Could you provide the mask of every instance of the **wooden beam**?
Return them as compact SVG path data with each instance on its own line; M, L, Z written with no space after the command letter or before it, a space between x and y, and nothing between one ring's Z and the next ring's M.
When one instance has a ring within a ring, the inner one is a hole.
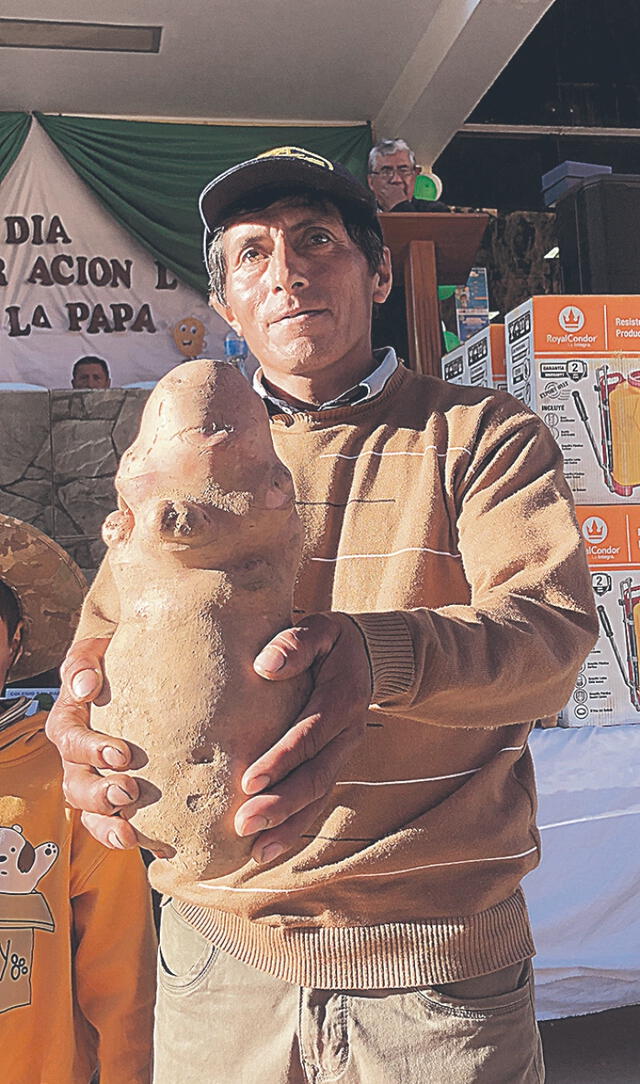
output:
M420 373L440 376L442 347L436 266L436 246L434 241L414 241L409 242L405 257L404 276L409 346L409 367Z

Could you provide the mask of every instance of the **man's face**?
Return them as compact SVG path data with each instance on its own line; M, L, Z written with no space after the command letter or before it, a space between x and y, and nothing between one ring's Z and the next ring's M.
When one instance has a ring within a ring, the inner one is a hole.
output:
M375 173L368 173L368 185L374 193L379 207L384 211L388 211L401 202L409 200L413 197L415 182L419 169L412 165L409 152L405 150L399 150L392 154L386 155L378 155L375 162Z
M72 380L72 387L75 389L103 389L110 387L110 380L102 366L97 363L91 362L84 362L77 367L75 376Z
M387 252L380 272L372 274L363 253L350 238L338 210L329 203L309 208L299 200L282 200L262 211L242 216L225 230L223 238L226 267L226 307L216 307L243 336L268 375L286 374L309 377L336 364L346 375L350 365L371 357L370 332L373 303L385 301L390 285Z

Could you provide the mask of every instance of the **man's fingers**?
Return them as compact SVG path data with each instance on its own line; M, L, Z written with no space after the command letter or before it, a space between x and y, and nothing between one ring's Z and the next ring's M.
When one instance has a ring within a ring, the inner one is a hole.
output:
M254 668L259 675L271 680L289 679L306 671L320 658L325 657L334 645L339 633L329 617L323 614L312 615L298 626L283 630L264 647L254 661Z
M354 723L361 729L364 714L358 704L368 704L371 691L371 672L363 637L356 625L345 615L314 614L308 616L300 627L284 630L269 643L253 663L256 671L266 676L287 678L314 667L315 688L301 715L278 742L245 770L241 785L245 794L252 795L265 790L286 776L303 762L314 757L343 730L350 730ZM279 671L268 671L266 667L280 665Z
M79 704L70 698L64 686L47 719L46 730L47 736L56 746L63 761L79 764L88 764L100 769L123 770L130 766L132 762L131 750L125 741L92 730L89 725L89 704Z
M80 703L93 700L101 690L103 682L102 662L110 638L84 638L71 647L60 669L62 681L66 687L71 698Z
M126 849L138 846L138 839L134 828L129 822L118 816L103 816L96 813L83 812L81 818L83 824L94 838L104 846L111 849Z
M71 674L69 678L69 687L72 694L77 701L81 702L94 699L98 694L102 686L102 672L96 668L90 668L84 661L79 663L80 669Z
M82 639L70 649L61 667L62 686L60 694L49 715L46 726L47 737L56 745L63 761L89 765L103 769L122 770L131 765L131 751L125 741L91 730L89 723L90 713L89 702L97 696L103 685L102 660L110 639L102 637Z
M319 800L290 818L284 827L275 830L261 833L256 840L252 848L251 855L256 862L263 865L275 860L287 851L293 849L314 823L321 813L324 806L324 800Z
M122 809L126 809L130 815L139 796L139 789L136 780L125 775L101 776L95 769L82 764L66 763L63 782L64 795L68 804L74 808L80 808L88 812L110 816Z
M131 752L126 742L90 729L87 722L82 721L72 722L67 715L64 727L57 728L54 723L46 732L57 747L63 761L75 764L88 765L105 770L123 771L131 765Z
M302 713L280 740L246 769L241 786L248 799L236 813L235 828L240 836L257 836L251 853L257 862L269 862L296 845L302 826L309 825L326 803L340 771L355 745L364 735L364 722L372 688L371 667L364 637L356 623L345 614L316 614L307 616L299 627L284 630L265 647L254 663L256 672L270 678L290 677L311 670L314 678L314 689Z
M240 836L249 836L287 823L287 839L293 838L289 832L288 822L299 812L313 805L325 801L333 785L348 751L353 743L353 736L344 730L314 758L304 763L269 791L257 795L246 801L236 813L235 822L236 830Z
M314 693L304 710L304 717L292 725L282 738L245 771L241 785L245 794L250 795L256 794L277 783L286 777L303 763L314 758L347 724L333 713L322 710L322 696Z

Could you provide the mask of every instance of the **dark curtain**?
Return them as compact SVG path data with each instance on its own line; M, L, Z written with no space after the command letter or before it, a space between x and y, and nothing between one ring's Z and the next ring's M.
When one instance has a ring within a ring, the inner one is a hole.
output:
M29 130L31 123L31 116L25 113L15 112L0 112L0 182L3 179L20 152Z

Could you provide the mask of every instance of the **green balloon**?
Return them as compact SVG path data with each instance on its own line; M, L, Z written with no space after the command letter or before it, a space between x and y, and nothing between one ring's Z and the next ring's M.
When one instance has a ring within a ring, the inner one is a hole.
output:
M440 300L446 300L450 298L455 294L456 286L438 286L438 296Z
M437 200L438 196L437 188L435 183L431 177L424 175L418 175L415 182L414 193L415 198L429 201L433 201Z

